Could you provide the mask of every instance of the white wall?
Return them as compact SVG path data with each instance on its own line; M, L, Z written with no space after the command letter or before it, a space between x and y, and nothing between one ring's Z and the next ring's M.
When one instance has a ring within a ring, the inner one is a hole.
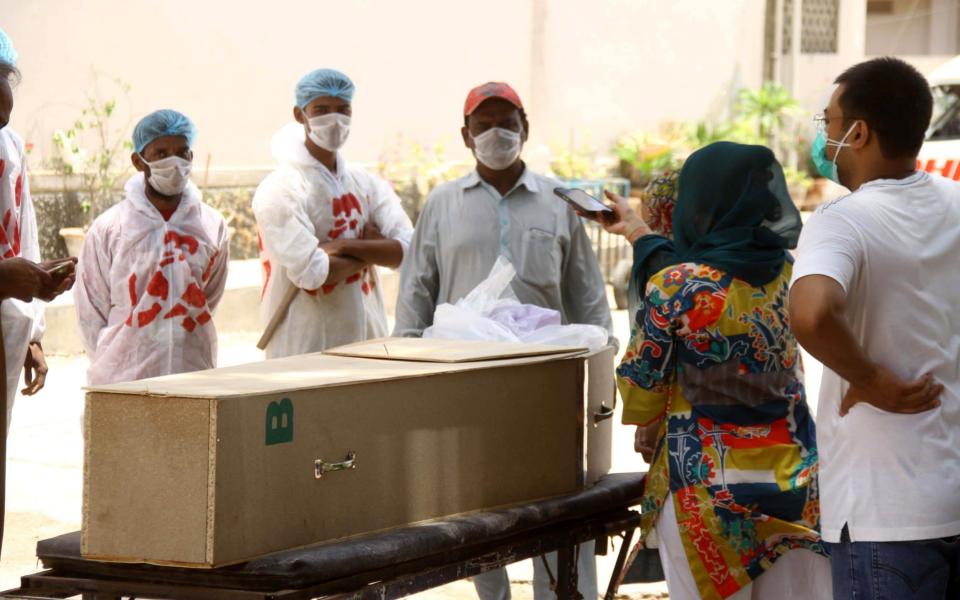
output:
M960 49L960 0L932 0L931 7L930 28L931 32L929 50L930 54L956 54Z
M797 76L799 80L797 97L803 110L802 118L810 120L814 113L822 111L824 97L835 79L846 68L864 60L865 48L866 0L841 0L838 17L838 44L836 53L812 54L801 54ZM783 70L785 82L789 83L793 76L789 59L785 57Z
M628 129L654 129L663 121L701 120L709 113L722 112L738 87L761 85L763 62L764 1L760 0L725 0L721 3L701 0L645 1L607 0L589 3L556 1L549 4L547 45L547 119L535 115L535 127L546 128L552 143L567 143L575 130L577 145L588 136L595 142L612 138Z
M510 81L530 105L534 143L566 143L572 129L604 149L619 133L639 127L651 128L663 120L697 119L723 106L732 88L761 83L764 0L487 0L481 3L458 0L350 0L276 0L256 3L221 0L0 0L1 24L18 47L23 80L17 91L12 125L34 144L33 165L49 155L51 130L68 126L79 112L94 69L126 80L132 85L130 122L161 106L182 110L199 125L198 161L210 154L215 167L252 167L270 165L269 139L290 117L293 87L300 75L320 65L341 68L355 80L354 125L346 152L354 160L375 161L394 134L403 133L425 142L445 141L452 157L465 157L459 137L463 98L470 87L491 79ZM531 36L534 2L540 2L542 34Z
M867 16L866 29L866 54L871 55L953 55L960 51L960 0L893 0L893 14L871 14Z
M866 52L870 55L923 54L928 52L931 36L931 0L893 0L893 14L872 14L867 17L867 39Z
M824 108L825 93L831 89L832 81L846 68L869 58L872 54L868 42L877 33L876 24L866 13L866 0L841 0L840 4L838 50L837 54L802 54L799 71L800 83L799 99L804 111L804 118ZM926 76L954 56L947 54L932 54L925 49L917 53L894 51L892 47L878 54L883 55L895 55L911 64ZM930 19L930 0L920 0L916 7L921 19ZM895 10L900 11L900 16L910 16L906 8L913 5L913 0L898 0ZM960 11L960 0L945 0L952 5L951 11ZM785 78L789 83L789 60L785 60ZM942 0L933 0L939 10L943 10ZM914 21L906 20L906 29L916 25Z

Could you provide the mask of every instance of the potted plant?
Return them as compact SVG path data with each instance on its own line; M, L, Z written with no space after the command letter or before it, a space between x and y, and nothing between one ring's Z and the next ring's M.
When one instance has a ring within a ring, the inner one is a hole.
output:
M128 157L133 148L131 143L124 135L128 123L122 127L114 126L118 103L115 99L101 100L96 91L88 93L85 107L70 128L55 130L51 138L57 154L51 162L52 170L61 176L64 195L68 197L73 193L78 199L83 217L82 223L62 228L59 233L66 243L69 255L76 257L79 253L87 230L95 217L116 201L118 184L126 177L131 166ZM129 85L115 78L114 83L128 99Z

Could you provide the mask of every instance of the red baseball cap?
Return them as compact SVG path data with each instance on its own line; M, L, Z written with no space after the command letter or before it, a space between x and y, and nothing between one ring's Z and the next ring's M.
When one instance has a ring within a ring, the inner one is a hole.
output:
M480 104L489 99L494 98L500 98L509 102L522 111L524 110L519 96L511 86L502 82L489 82L474 88L469 92L464 105L464 117L468 116L473 113Z

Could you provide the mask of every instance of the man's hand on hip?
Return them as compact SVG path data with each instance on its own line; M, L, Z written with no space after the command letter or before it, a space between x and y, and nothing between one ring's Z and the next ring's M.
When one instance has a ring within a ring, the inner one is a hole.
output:
M840 417L845 416L853 406L859 402L864 402L891 413L912 414L926 411L941 406L939 397L945 387L936 381L931 374L927 374L913 381L905 381L884 367L877 367L873 375L859 385L851 385L841 402Z

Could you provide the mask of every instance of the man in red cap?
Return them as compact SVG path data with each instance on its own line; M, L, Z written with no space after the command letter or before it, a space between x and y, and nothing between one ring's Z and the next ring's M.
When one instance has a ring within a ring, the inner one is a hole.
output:
M484 280L500 255L509 260L518 274L510 285L521 302L560 311L564 323L594 324L612 332L611 318L603 279L588 237L578 216L554 196L553 189L561 184L527 168L519 157L530 127L519 95L506 83L489 82L470 90L464 106L463 141L477 159L476 169L461 179L440 185L431 192L421 214L402 267L394 336L418 336L433 323L434 311L440 303L455 303ZM505 569L498 569L473 578L481 600L505 600L510 598L509 582ZM597 598L593 541L585 543L579 552L579 589L584 598ZM549 576L541 558L535 559L534 589L537 600L553 597L548 585ZM556 573L555 555L545 557L554 564L550 571Z

